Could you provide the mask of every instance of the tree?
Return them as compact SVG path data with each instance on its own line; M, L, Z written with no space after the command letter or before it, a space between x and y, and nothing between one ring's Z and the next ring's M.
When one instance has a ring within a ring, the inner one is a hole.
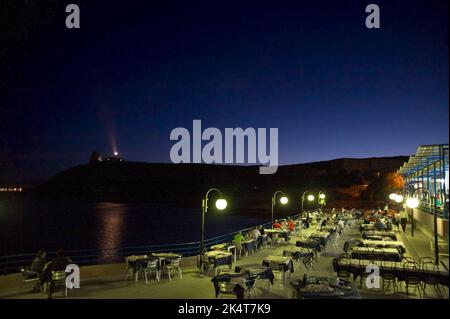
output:
M363 192L361 196L363 199L370 200L386 201L390 193L395 193L402 189L404 185L404 181L401 175L393 172L389 172L391 173L382 174L371 183L368 185L367 189Z

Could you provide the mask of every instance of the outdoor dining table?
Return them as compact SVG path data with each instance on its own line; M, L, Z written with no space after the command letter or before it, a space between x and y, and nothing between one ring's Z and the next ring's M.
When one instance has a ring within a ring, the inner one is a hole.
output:
M351 253L351 257L354 259L384 260L387 261L401 261L403 257L399 252L397 248L383 248L361 247L354 247Z
M146 255L132 255L125 257L125 258L128 264L128 269L126 270L131 269L133 274L135 277L135 281L138 281L138 275L140 271L141 270L146 267L149 259L150 258Z
M367 224L361 224L360 227L360 232L372 230L375 230L375 225L374 223L371 223Z
M302 247L314 249L319 252L321 251L321 245L319 240L317 240L310 238L312 239L303 239L297 240L296 245L298 247Z
M218 266L228 265L231 270L232 265L233 255L231 252L221 251L214 250L216 251L210 251L205 253L205 257L207 258L209 263L213 265L215 270L217 271Z
M152 253L151 255L152 257L156 257L160 260L160 264L164 263L164 261L172 259L179 258L182 256L179 254L168 252L169 253L162 252L160 253Z
M360 245L362 241L362 239L356 238L352 238L350 239L345 241L343 248L343 251L346 252L347 252L354 247Z
M271 268L267 266L255 264L251 264L247 265L243 265L237 266L235 268L235 272L238 273L246 273L250 276L258 276L260 279L267 280L272 284L275 277Z
M365 270L369 264L378 266L380 270L380 275L382 276L384 272L393 273L397 280L404 281L409 276L414 276L423 281L430 277L434 277L439 284L449 287L449 274L448 270L440 268L436 270L433 264L427 267L414 269L409 269L406 267L404 262L388 262L377 260L348 259L346 258L336 258L332 260L333 269L336 273L341 270L345 270L352 274L356 278L361 271Z
M165 259L169 259L178 258L182 256L180 254L168 252L169 253L160 252L162 253L152 253L151 255L154 257L158 257L160 260Z
M289 272L294 272L294 268L292 258L284 256L276 255L269 255L263 259L263 263L261 263L265 266L270 267L271 264L275 264L280 266L281 268L282 266L283 274L283 283L286 283L286 273Z
M210 247L211 250L222 251L226 251L233 254L234 258L234 263L236 263L237 255L236 246L232 243L220 243L222 244L217 244Z
M180 254L178 254L170 252L159 252L157 253L151 253L151 256L159 259L159 265L160 269L164 269L164 266L166 262L172 259L174 259L182 257Z
M300 247L289 247L285 249L283 253L284 256L290 256L295 260L297 261L304 257L309 256L313 257L314 255L314 250L310 248Z
M212 251L213 250L225 250L228 246L230 244L224 243L220 244L217 244L210 247Z
M321 276L319 277L311 277L307 278L306 282L299 280L291 282L291 285L295 292L295 299L362 299L355 285L345 280L332 276L329 277Z
M377 235L367 235L362 237L365 238L363 239L378 241L392 241L394 240L390 237L381 236Z
M330 233L327 231L317 231L310 234L309 237L310 238L319 240L320 244L325 247L327 242L328 241L330 237Z
M370 236L375 236L388 237L395 241L397 240L397 238L395 232L391 231L384 231L370 230L368 231L363 231L362 235L363 237L363 239L367 239Z
M275 236L279 237L283 237L286 241L286 243L289 239L290 232L289 230L279 229L264 229L264 233L269 234L267 235L271 237L273 244Z
M361 241L360 246L367 247L389 248L395 248L400 252L398 253L404 254L406 251L404 244L400 241L396 241L370 240L366 239Z
M215 292L216 297L218 297L220 293L220 283L229 283L234 286L233 289L233 293L236 295L237 299L244 299L246 287L246 280L250 277L247 273L235 272L226 272L215 276L211 280L214 286Z

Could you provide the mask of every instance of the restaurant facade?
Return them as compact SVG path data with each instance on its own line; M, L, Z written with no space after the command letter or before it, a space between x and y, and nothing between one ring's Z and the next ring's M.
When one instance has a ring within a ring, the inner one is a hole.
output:
M414 227L419 228L432 239L434 232L434 219L436 213L437 219L437 234L439 235L440 249L444 251L448 254L448 245L449 231L448 227L449 207L449 144L435 144L433 145L422 145L417 148L416 154L410 157L397 172L403 177L405 183L404 188L404 195L407 197L415 197L419 199L419 207L412 209L411 215Z

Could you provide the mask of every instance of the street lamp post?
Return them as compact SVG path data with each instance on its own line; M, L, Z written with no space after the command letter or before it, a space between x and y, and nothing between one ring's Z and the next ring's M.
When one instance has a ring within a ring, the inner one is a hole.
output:
M303 216L304 210L304 203L306 194L310 191L304 191L302 195L301 202L301 210ZM314 199L314 195L311 194L307 196L308 201L313 201Z
M209 195L212 191L216 191L220 196L220 198L216 200L215 204L217 209L222 210L226 208L227 206L227 202L223 197L222 193L219 189L215 188L210 188L207 192L205 196L202 200L202 219L201 234L200 251L199 256L200 254L200 260L199 267L201 272L202 268L202 264L203 260L202 258L204 246L205 224L205 216L208 210L208 205Z
M326 195L321 191L319 191L318 196L318 208L322 208L324 203L325 203L325 201Z
M271 215L272 227L273 229L274 215L274 208L276 204L276 196L279 194L283 196L280 199L280 203L284 205L287 204L288 200L288 199L283 191L278 190L273 194L272 198Z

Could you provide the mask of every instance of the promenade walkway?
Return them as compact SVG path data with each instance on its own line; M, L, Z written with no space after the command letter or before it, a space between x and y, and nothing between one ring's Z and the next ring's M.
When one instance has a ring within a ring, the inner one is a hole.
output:
M124 281L122 275L125 267L124 263L118 264L98 265L81 267L81 288L70 290L68 298L91 298L104 299L108 298L127 299L155 298L166 299L215 299L214 289L211 280L213 274L207 275L200 275L195 267L184 266L182 279L176 276L170 282L165 275L159 283L152 278L147 285L141 277L137 283L132 279ZM20 274L12 274L10 275L0 276L0 298L12 298L43 299L47 298L45 293L30 293L30 286L24 286ZM328 276L333 274L332 261L341 252L345 241L351 238L360 236L357 226L345 230L339 240L339 249L334 249L330 244L325 255L320 256L319 263L314 263L314 268L306 273L310 276L316 275ZM266 282L258 282L256 292L257 298L292 298L292 290L288 283L292 280L301 279L306 271L305 267L298 262L294 262L294 271L285 286L273 285L269 290ZM413 238L402 233L397 237L405 243L407 251L405 256L410 256L416 259L423 256L434 256L426 237L418 231ZM296 239L292 237L290 243L282 243L275 247L269 246L250 255L241 257L233 267L237 265L254 264L262 264L262 260L269 255L281 255L286 247L295 245ZM403 284L401 290L395 294L391 292L386 294L379 289L359 289L362 298L407 298ZM434 298L439 297L433 288L429 288L424 298ZM53 298L63 298L63 289L55 291ZM444 294L443 298L448 298L448 288L442 288ZM418 293L410 293L409 298L419 298Z

